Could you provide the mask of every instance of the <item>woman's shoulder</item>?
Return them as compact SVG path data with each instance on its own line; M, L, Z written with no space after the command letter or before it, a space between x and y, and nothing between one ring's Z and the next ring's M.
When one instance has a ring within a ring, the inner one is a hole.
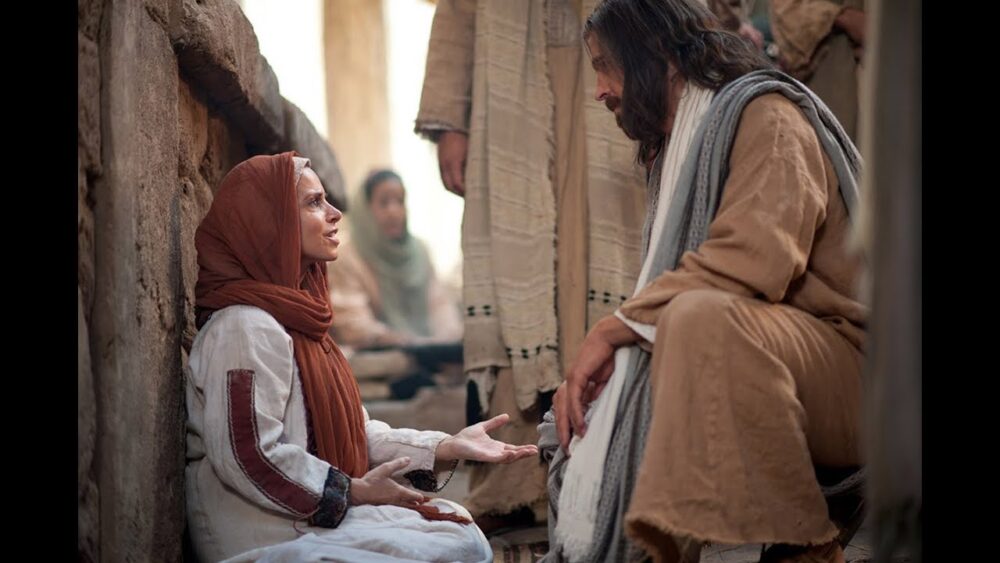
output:
M198 334L198 340L204 340L212 336L234 333L246 335L251 338L274 337L284 340L290 338L282 325L270 313L256 306L241 304L229 306L214 312Z

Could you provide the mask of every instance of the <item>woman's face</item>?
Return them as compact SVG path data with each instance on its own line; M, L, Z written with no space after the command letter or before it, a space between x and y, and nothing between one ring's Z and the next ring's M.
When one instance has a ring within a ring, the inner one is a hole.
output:
M340 211L327 202L324 189L316 173L309 168L305 168L297 185L297 192L300 214L302 260L303 270L312 263L332 261L336 259L340 242L337 237L338 225L343 215Z
M392 240L402 239L406 231L406 225L407 215L405 205L405 191L400 182L394 179L388 179L376 185L372 190L371 197L369 203L370 211L381 233Z

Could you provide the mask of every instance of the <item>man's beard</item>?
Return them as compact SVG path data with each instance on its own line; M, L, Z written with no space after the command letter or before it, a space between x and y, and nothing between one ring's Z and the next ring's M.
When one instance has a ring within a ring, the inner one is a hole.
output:
M619 128L622 128L622 124L620 114L621 98L614 96L610 96L604 100L604 104L609 111L611 111L615 118L617 124Z
M635 140L635 137L623 126L621 115L621 97L610 96L605 99L604 104L613 114L615 118L617 126L625 133L628 138Z

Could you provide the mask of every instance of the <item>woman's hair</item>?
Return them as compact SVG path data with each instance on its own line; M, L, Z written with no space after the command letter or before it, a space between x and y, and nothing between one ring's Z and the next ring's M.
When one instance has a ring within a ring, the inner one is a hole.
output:
M402 179L396 172L390 169L379 169L370 173L363 184L363 190L366 203L370 203L372 198L375 187L388 180L394 180L398 182L402 185Z

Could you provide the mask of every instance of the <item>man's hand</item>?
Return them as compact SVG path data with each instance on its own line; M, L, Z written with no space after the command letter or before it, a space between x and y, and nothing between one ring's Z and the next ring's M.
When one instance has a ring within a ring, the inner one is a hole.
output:
M443 131L437 140L438 150L439 169L442 181L447 190L461 197L465 195L465 171L468 149L468 136L464 133L456 131Z
M738 34L751 42L760 50L764 50L764 38L763 34L748 22L742 22L738 30Z
M563 449L567 454L570 440L573 433L584 436L586 431L585 416L585 408L600 394L614 370L614 354L618 348L638 341L641 337L614 315L601 319L588 333L572 366L567 372L565 380L553 398L553 409L555 413L558 436Z
M836 18L834 22L834 26L844 31L856 45L863 48L865 45L865 37L866 17L863 11L852 8L844 8Z

